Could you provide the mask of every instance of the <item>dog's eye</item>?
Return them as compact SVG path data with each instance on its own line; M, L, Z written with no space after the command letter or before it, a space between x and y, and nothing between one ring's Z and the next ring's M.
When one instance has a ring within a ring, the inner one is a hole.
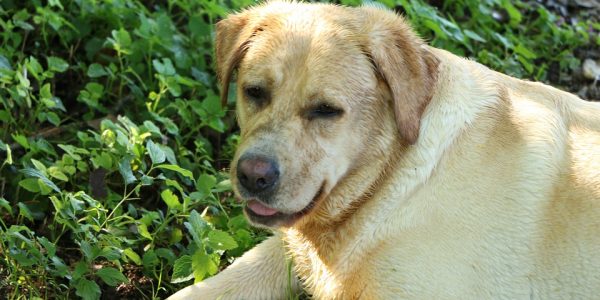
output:
M262 105L267 99L268 95L265 89L259 86L247 86L245 87L244 88L244 93L248 99L258 104L258 105Z
M322 103L309 110L307 114L307 119L311 120L317 118L331 118L339 116L343 114L343 110L341 109L325 103Z

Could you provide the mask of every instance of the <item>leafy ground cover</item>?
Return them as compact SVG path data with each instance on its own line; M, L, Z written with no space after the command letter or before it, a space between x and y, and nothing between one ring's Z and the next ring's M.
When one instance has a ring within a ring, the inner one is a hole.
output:
M215 274L242 253L264 239L267 233L250 228L241 212L241 206L233 199L226 169L238 139L231 107L220 107L213 63L213 24L229 12L252 4L251 0L178 0L156 1L126 0L99 1L83 0L2 0L0 6L0 292L7 299L127 298L138 299L163 298L182 287ZM587 18L566 22L555 8L532 2L497 0L426 1L420 0L383 0L380 4L403 13L431 44L477 60L497 70L513 75L571 87L573 91L591 82L582 79L575 84L582 60L577 53L588 53L600 45L598 19ZM358 5L362 1L346 0L341 4Z

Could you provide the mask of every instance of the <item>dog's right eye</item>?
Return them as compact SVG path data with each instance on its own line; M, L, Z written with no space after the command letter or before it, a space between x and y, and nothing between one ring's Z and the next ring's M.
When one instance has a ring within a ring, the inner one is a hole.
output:
M317 118L324 119L329 119L337 117L343 114L344 112L343 110L332 105L325 103L321 103L312 108L307 111L306 118L310 120L317 119Z
M259 105L263 105L262 104L267 101L268 95L265 89L259 86L248 86L244 88L244 93L247 98L252 101Z

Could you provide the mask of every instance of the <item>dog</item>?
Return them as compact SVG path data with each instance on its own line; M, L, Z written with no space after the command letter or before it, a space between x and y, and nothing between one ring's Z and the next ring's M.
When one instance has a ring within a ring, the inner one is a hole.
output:
M222 100L226 100L230 83L236 75L237 111L241 141L231 165L231 178L236 196L246 203L245 213L252 224L273 229L274 235L255 247L217 275L179 291L169 299L283 299L303 289L316 299L595 299L600 291L600 106L541 83L525 81L497 73L477 63L426 45L400 15L375 7L351 8L327 4L269 2L229 16L216 24L216 66L222 86Z

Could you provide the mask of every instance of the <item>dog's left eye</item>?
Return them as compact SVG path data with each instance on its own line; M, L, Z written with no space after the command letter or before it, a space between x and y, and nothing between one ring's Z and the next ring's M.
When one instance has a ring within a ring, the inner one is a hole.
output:
M248 99L249 99L259 105L263 105L268 99L268 95L265 89L259 86L246 86L244 89L244 93Z
M306 117L310 120L317 118L331 118L335 117L340 116L345 112L341 109L325 103L322 103L308 110Z

